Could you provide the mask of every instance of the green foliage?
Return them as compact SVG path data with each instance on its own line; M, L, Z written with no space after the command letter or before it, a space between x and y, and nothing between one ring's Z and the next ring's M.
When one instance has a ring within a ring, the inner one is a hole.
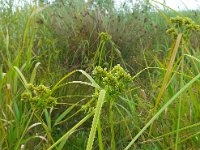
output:
M108 140L108 142L111 142L111 149L116 149L117 145L116 141L118 140L115 137L117 132L115 128L117 119L113 116L122 115L117 117L120 118L125 118L122 116L127 114L123 112L122 113L124 107L127 107L128 103L126 102L124 103L119 101L123 98L119 96L123 96L127 95L127 91L131 90L132 87L129 85L132 83L133 79L129 73L127 73L119 64L108 70L107 68L103 68L99 66L96 66L92 72L92 75L97 84L99 84L101 88L105 89L105 104L101 106L103 110L101 116L101 117L96 118L94 117L91 130L94 139L94 133L96 129L98 123L98 136L99 148L102 149L107 140L102 140L106 137L110 137L111 140ZM97 100L97 106L100 100L101 99L97 99L101 96L101 91L98 89L96 89L93 98L96 102ZM106 122L109 122L108 127L109 125L110 130L108 133L104 134L105 126ZM93 142L91 138L90 137L87 148L90 149ZM132 123L130 123L125 121L126 126L124 130L130 130L128 125ZM104 111L109 114L105 115L103 111ZM116 105L118 105L123 108L119 108L118 107L118 106ZM126 110L129 111L131 110Z
M143 149L198 149L200 136L200 108L199 103L200 95L199 76L200 70L199 35L200 12L196 10L175 11L155 0L149 1L137 0L134 4L128 2L116 8L112 0L91 0L87 2L83 0L57 0L48 4L43 1L31 3L24 1L23 6L14 6L13 0L0 1L0 105L0 149L10 150L25 149L68 149L72 150L83 149ZM165 7L162 11L153 2ZM166 30L173 38L167 37Z

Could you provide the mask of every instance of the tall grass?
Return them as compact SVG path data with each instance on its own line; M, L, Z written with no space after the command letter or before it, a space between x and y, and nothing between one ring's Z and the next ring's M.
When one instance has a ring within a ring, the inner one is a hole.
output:
M186 28L178 26L176 36L169 37L166 33L166 29L174 26L170 18L178 15L182 17L187 16L199 25L199 11L175 11L160 3L166 9L160 10L150 1L138 1L134 4L126 2L117 9L111 1L90 1L86 2L77 0L63 1L56 1L48 5L43 2L31 4L24 2L24 6L20 7L13 6L13 1L0 3L0 112L0 149L89 149L113 149L199 149L200 110L199 101L200 96L199 77L200 64L199 43L199 31L186 32Z

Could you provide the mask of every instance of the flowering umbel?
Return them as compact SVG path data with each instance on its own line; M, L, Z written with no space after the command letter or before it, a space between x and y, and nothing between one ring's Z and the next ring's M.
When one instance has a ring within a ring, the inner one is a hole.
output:
M30 102L31 106L35 109L43 109L53 107L57 104L57 98L51 96L51 90L47 87L43 85L35 86L32 84L28 84L27 86L27 90L22 93L21 96L21 100L25 101L26 102Z
M114 68L109 71L108 70L107 68L103 68L99 66L95 67L95 68L92 73L95 80L102 88L106 89L107 93L112 96L121 92L126 89L131 82L132 82L132 78L130 74L128 73L118 64Z
M176 16L178 17L173 17L170 19L170 23L171 22L173 26L166 31L168 34L175 38L177 37L179 33L183 33L183 38L188 39L191 32L194 31L200 31L200 25L197 24L189 18L188 17L184 17Z
M99 35L101 39L101 41L105 41L104 42L111 40L112 38L109 34L105 32L101 32L100 34L99 32Z

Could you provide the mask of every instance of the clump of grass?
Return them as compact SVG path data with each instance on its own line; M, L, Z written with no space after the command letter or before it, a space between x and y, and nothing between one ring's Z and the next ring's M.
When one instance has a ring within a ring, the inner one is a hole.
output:
M116 127L116 121L114 116L118 115L122 115L123 119L127 118L123 116L123 107L124 109L123 103L120 103L120 99L123 102L122 97L126 95L126 91L131 89L130 84L132 83L133 79L129 73L128 73L118 64L111 69L103 68L99 66L95 67L95 68L92 73L94 79L100 86L102 88L105 90L104 96L104 100L103 100L105 104L101 104L102 110L103 108L102 113L103 113L104 110L106 114L108 110L109 114L105 116L102 114L100 118L99 114L97 119L94 115L94 118L91 130L90 135L94 135L89 137L88 142L87 149L91 149L92 148L93 140L94 140L95 128L97 128L98 130L98 136L99 148L103 150L105 143L104 137L108 136L112 139L111 140L107 140L111 142L110 147L111 145L111 149L116 149L117 145L116 132L115 125ZM103 134L105 129L105 121L108 120L108 125L110 129L110 135L105 135ZM95 92L94 98L97 100L97 97L101 96L102 93L103 92L97 89ZM129 126L130 123L124 120L126 125L125 131L126 130L130 131ZM102 99L98 99L97 105L100 100ZM124 105L125 105L129 104L125 102ZM99 113L98 111L94 114ZM128 108L127 111L129 111ZM98 128L97 127L98 124Z
M198 148L200 135L198 131L200 126L198 121L200 117L199 96L199 75L200 63L198 50L199 46L198 35L199 25L199 11L176 12L168 7L161 11L148 0L146 4L139 1L130 8L131 3L122 5L117 10L111 1L98 2L90 1L86 3L82 1L72 0L63 2L57 1L47 5L41 1L33 5L27 4L20 8L13 5L11 0L6 6L2 0L0 6L2 10L0 14L1 19L0 26L0 64L0 149L49 149L96 149L172 149ZM167 32L173 36L169 39L165 31L170 28ZM6 72L5 77L1 76L2 72ZM170 52L167 51L170 46ZM182 16L190 16L189 18Z
M169 55L170 60L167 64L167 71L164 77L164 79L158 95L155 103L155 107L153 109L154 114L155 114L152 119L156 116L156 112L159 104L160 104L162 99L165 99L165 95L167 94L166 90L173 80L176 79L176 84L179 84L180 88L184 88L184 84L187 80L184 74L189 72L186 71L183 66L187 66L186 63L184 56L186 53L191 54L189 50L190 49L185 48L188 47L188 44L192 31L199 31L199 26L190 19L185 17L177 17L170 19L170 20L173 25L173 27L166 31L173 36L171 37L176 38L177 38L175 46L173 43ZM177 124L175 124L176 128L176 137L174 146L176 150L178 147L180 135L179 132L180 124L184 124L181 120L182 114L184 110L185 114L186 108L183 109L183 106L187 106L185 104L184 97L180 96L179 100L179 104L176 108L178 118L177 120ZM176 76L174 73L171 78L171 74L174 68L177 72L180 68L180 76ZM196 62L195 63L193 59L189 61L192 61L193 67L191 68L195 68L198 73L198 68ZM150 129L149 136L151 133L152 129L155 124L148 125L149 126L150 125ZM177 51L180 49L180 52ZM175 60L177 57L177 61ZM173 114L172 112L169 114ZM179 44L181 43L182 45ZM171 100L167 101L168 102ZM158 113L160 112L159 110ZM154 120L149 120L152 121Z

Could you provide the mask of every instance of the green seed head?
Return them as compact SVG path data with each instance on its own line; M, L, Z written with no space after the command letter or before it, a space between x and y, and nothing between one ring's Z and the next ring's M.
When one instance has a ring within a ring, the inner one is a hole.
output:
M36 87L35 90L37 94L38 95L42 95L50 93L51 91L49 88L43 85L40 85Z
M27 92L23 92L21 95L21 100L26 101L30 100L32 96L31 93Z
M118 64L114 68L109 71L105 67L103 70L103 68L99 66L94 69L93 74L94 79L98 82L98 84L102 86L103 88L107 90L107 93L111 96L116 95L116 94L121 92L132 82L132 78L130 74L128 73Z
M105 42L111 40L112 38L108 33L102 32L99 34L101 38L102 39L100 40Z
M95 67L95 68L92 73L93 77L98 81L99 81L106 77L107 75L107 68L105 68L103 69L102 67L99 66Z
M200 31L200 26L198 25L193 21L190 18L186 17L182 17L178 16L176 17L170 18L170 22L172 23L173 27L172 27L166 31L166 32L174 38L176 38L180 32L181 33L183 34L183 38L186 40L188 40L190 36L190 33L193 31Z
M46 101L46 107L51 108L49 107L54 107L57 103L57 98L53 97L50 96Z
M51 90L47 87L43 85L35 86L32 84L28 84L27 87L29 91L27 92L26 90L21 96L21 100L25 100L30 102L31 106L35 109L41 109L39 110L43 109L53 107L57 104L57 98L51 96Z
M27 89L31 91L34 91L35 88L33 84L29 83L28 85L27 83Z
M184 23L184 18L179 16L172 18L170 18L171 23L177 25L175 26L179 26L179 27L183 25Z
M30 101L30 102L33 108L38 109L45 109L45 103L44 99L40 98L42 97L37 96L33 97Z

